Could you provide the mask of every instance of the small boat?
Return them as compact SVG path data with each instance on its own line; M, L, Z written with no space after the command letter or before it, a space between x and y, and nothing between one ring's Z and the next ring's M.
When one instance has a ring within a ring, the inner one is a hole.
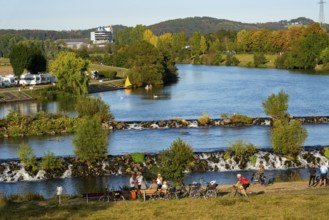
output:
M132 85L129 79L129 77L127 77L125 83L125 88L131 88Z

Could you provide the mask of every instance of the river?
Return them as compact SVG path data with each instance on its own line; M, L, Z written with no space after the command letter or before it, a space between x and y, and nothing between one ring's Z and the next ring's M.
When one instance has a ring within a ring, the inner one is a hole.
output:
M178 65L180 79L177 83L164 87L154 87L150 92L143 89L110 91L94 94L110 105L116 120L129 121L135 121L158 120L176 118L192 119L201 116L204 111L212 118L219 118L221 113L237 113L257 117L265 116L261 103L271 94L284 90L289 96L289 114L297 116L314 116L329 115L329 104L326 100L329 89L329 75L309 74L273 69L257 69L234 67L196 66L190 65ZM270 147L270 140L269 127L263 126L254 126L241 128L224 128L220 127L210 128L167 129L147 130L133 130L115 131L109 134L109 153L114 155L135 152L157 152L168 147L173 140L179 137L192 145L194 151L211 151L228 148L228 143L238 139L242 139L264 148ZM89 191L95 191L107 185L113 186L126 185L128 176L110 176L108 177L70 178L30 182L0 183L0 192L11 194L16 192L23 193L27 191L38 192L48 197L52 196L56 185L63 185L68 194L77 194ZM73 155L72 136L58 136L0 139L0 159L17 158L17 151L19 144L24 143L31 145L34 152L37 156L43 156L44 152L51 151L60 156ZM62 112L73 114L72 110L73 102L51 102L43 103L33 102L4 104L0 105L0 117L5 117L11 109L28 114L34 114L41 110L52 112ZM329 125L304 125L310 133L305 145L328 145L326 138L329 129ZM230 184L235 181L234 172L219 172L193 173L185 179L187 183L204 176L205 181L216 180L221 184ZM273 170L268 172L269 176L279 176L283 179L287 179L292 171ZM296 171L303 179L307 176L306 169ZM248 177L252 174L248 171L244 171Z

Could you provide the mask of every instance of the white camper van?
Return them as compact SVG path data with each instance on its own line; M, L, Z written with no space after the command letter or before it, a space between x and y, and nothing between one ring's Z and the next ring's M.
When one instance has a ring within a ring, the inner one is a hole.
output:
M38 74L32 74L26 73L28 74L22 74L20 78L19 84L22 85L34 85L41 84L41 76Z
M17 81L15 76L13 75L8 75L6 76L2 76L1 79L2 83L2 87L8 87L15 86L17 85Z

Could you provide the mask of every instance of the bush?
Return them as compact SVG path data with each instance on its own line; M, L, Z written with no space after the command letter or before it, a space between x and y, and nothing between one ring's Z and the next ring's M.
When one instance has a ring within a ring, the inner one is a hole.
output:
M236 124L251 125L253 122L253 118L252 118L248 116L237 114L235 114L231 116L231 119L232 123Z
M246 148L247 143L242 140L239 139L232 143L229 143L229 145L232 151L234 152L235 156L240 158L241 156L247 152L247 146Z
M221 113L220 115L221 119L225 119L229 118L229 114L227 113Z
M21 144L19 147L18 152L18 156L19 158L26 168L27 168L31 167L33 171L37 171L39 169L37 165L37 162L36 157L32 150L30 146L26 144Z
M271 138L273 150L277 153L284 155L288 155L294 157L298 155L302 148L303 144L307 137L307 131L306 129L302 127L301 122L297 120L293 120L289 122L286 120L277 120L279 121L275 121L273 127L271 131Z
M101 120L101 122L104 122L113 119L113 116L111 112L110 114L110 106L105 103L99 98L89 97L82 97L78 99L76 106L76 110L78 113L79 117L90 117L99 116Z
M240 62L235 56L231 55L227 55L226 58L226 60L225 65L228 66L238 66Z
M210 119L206 112L204 112L203 115L204 116L198 117L198 123L203 126L206 125L210 124Z
M137 153L132 153L131 156L132 158L135 163L142 163L144 162L145 154L143 153L135 152Z
M253 58L254 62L254 66L257 67L258 67L267 63L268 61L265 57L263 53L257 53L255 54L254 54Z
M254 155L253 154L250 158L251 163L255 166L257 161L257 157Z
M159 153L157 161L158 163L159 170L165 179L169 179L173 181L176 185L180 185L183 179L186 174L186 171L189 171L192 166L193 168L193 152L192 147L179 138L171 144L170 148Z
M288 94L281 90L277 95L273 94L272 95L268 97L266 101L262 102L262 106L263 104L265 114L271 117L272 117L273 120L279 120L283 119L288 115L287 111L288 107Z
M329 147L325 147L324 150L324 155L328 160L329 158Z
M231 152L229 151L225 151L223 156L224 160L229 160L231 157Z
M42 169L47 170L52 170L59 169L63 168L64 159L62 158L56 158L54 154L55 153L50 152L46 152L48 153L45 153L43 157L42 156L41 165Z
M238 158L242 157L242 155L247 154L251 155L256 153L258 149L258 147L250 143L248 143L244 141L239 139L232 143L229 143L229 145L231 149Z

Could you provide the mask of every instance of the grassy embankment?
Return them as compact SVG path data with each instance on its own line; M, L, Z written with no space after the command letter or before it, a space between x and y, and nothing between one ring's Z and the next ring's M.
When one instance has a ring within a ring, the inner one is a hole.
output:
M160 200L149 200L145 202L139 201L126 201L105 203L95 202L86 203L86 201L80 198L68 198L64 199L62 205L58 206L55 199L45 201L21 202L2 204L0 219L132 219L136 220L155 219L239 219L328 219L329 213L328 202L329 204L329 188L308 188L306 182L288 182L284 183L275 183L274 185L265 187L252 185L250 188L255 192L265 191L263 194L248 197L250 198L234 197L230 194L231 186L225 186L221 187L222 196L214 199L190 199L188 198L177 200L164 201Z
M253 67L253 54L238 54L234 56L240 61L239 66L244 67ZM268 61L267 63L260 67L267 68L275 68L275 61L277 57L277 55L265 55L265 57Z
M12 74L13 72L13 70L11 66L8 58L0 58L0 76L9 75L7 74Z

